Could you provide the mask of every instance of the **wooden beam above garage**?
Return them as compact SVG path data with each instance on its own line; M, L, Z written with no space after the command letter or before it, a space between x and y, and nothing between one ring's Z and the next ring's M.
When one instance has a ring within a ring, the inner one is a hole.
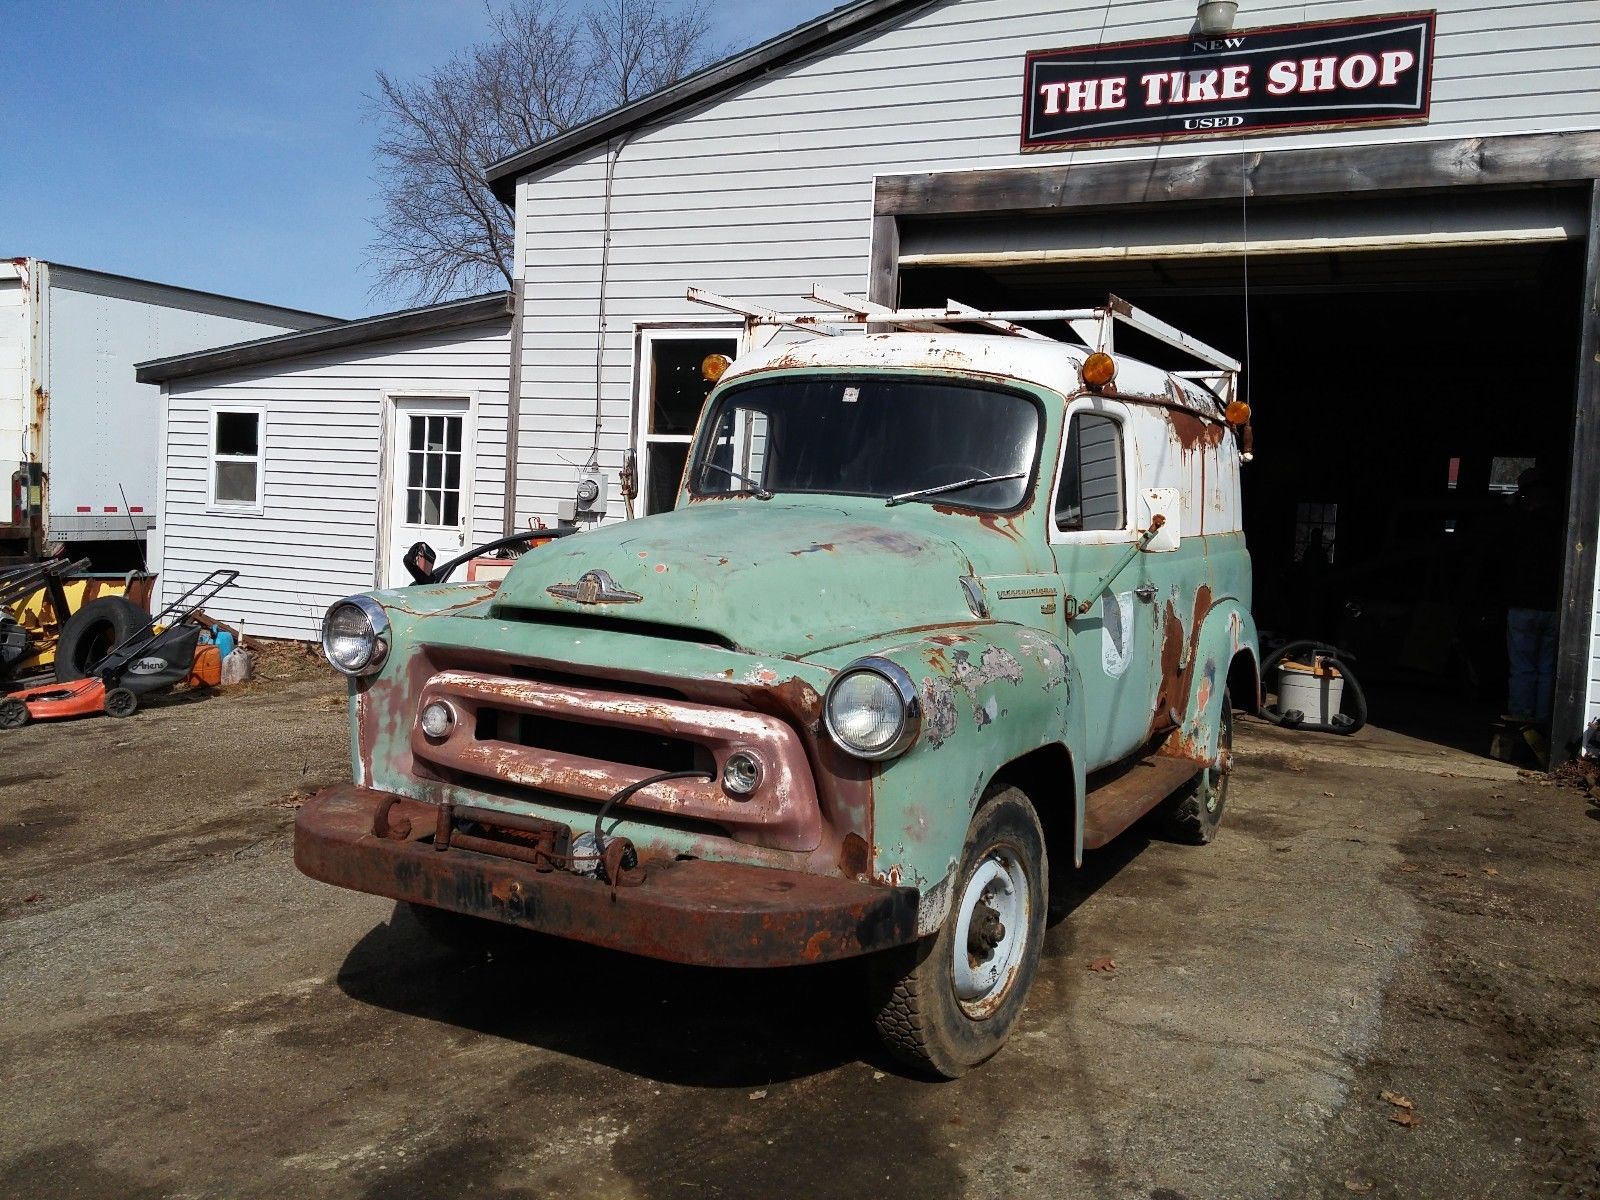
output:
M875 187L875 212L880 215L927 217L1041 212L1156 202L1213 202L1237 197L1302 196L1333 197L1391 190L1430 190L1461 186L1532 186L1579 182L1600 177L1600 131L1575 132L1278 150L1251 147L1242 153L1216 153L1169 159L1050 165L1021 169L938 172L880 176Z

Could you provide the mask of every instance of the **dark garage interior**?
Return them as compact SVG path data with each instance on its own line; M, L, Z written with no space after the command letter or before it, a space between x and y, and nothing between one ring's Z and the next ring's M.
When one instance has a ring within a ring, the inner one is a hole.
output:
M1551 238L1502 244L1354 251L1181 257L980 266L902 267L902 306L941 305L950 298L989 309L1091 306L1112 292L1246 362L1243 392L1253 407L1256 459L1243 470L1245 526L1254 561L1256 614L1267 653L1275 642L1317 637L1349 652L1376 726L1478 753L1488 753L1506 700L1505 602L1510 509L1519 474L1536 464L1564 515L1571 453L1584 244ZM1118 350L1173 369L1190 366L1138 335L1118 332Z

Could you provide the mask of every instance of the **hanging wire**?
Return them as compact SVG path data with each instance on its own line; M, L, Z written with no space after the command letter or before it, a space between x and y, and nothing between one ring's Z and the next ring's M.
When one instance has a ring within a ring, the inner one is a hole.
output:
M1249 244L1248 215L1249 175L1249 147L1245 140L1241 138L1241 213L1243 260L1243 310L1245 333L1245 381L1252 380L1251 314L1250 309Z

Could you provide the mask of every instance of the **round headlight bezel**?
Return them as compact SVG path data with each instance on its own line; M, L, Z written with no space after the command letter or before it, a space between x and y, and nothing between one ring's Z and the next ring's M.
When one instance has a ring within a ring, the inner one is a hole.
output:
M322 630L322 645L324 657L336 671L349 677L358 678L375 674L382 668L389 651L389 622L383 606L367 595L357 595L340 600L330 606L324 618ZM348 665L336 658L331 646L334 614L345 608L354 608L365 618L369 632L370 645L365 657L353 665Z
M882 761L902 755L918 739L921 723L921 704L915 682L906 670L892 661L874 656L868 656L852 662L836 675L825 694L823 709L825 727L833 741L848 754L869 761ZM854 745L841 735L835 716L834 703L841 685L851 677L861 673L871 673L889 683L901 704L901 716L895 736L881 748L864 748Z

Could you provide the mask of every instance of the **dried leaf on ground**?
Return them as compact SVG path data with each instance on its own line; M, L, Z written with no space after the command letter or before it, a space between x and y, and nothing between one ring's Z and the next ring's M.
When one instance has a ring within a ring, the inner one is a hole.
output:
M1407 873L1419 872L1420 868L1417 864L1409 862L1404 862L1399 865L1398 870Z
M30 904L38 902L43 899L43 893L37 892L31 892L22 897L22 902L26 904Z
M1343 1185L1346 1190L1352 1193L1363 1194L1371 1192L1375 1185L1369 1182L1352 1179L1346 1179Z
M1390 1112L1388 1119L1398 1125L1409 1128L1419 1124L1419 1119L1412 1110L1402 1109L1395 1109Z
M310 793L303 792L297 790L279 799L271 800L267 802L269 806L291 810L297 810L301 808L306 800L310 798Z
M1090 962L1087 967L1088 970L1096 972L1109 972L1114 971L1117 967L1116 962L1110 957L1101 957Z
M748 1098L753 1101L763 1099L768 1095L767 1090L763 1089L751 1092Z
M1414 1109L1414 1103L1404 1095L1387 1090L1383 1090L1379 1095L1382 1100L1398 1108L1409 1110Z
M1325 797L1331 798L1334 797L1334 793L1330 791L1325 791L1321 794Z
M1497 869L1490 866L1485 866L1483 869L1485 875L1490 876L1498 876L1502 873Z

